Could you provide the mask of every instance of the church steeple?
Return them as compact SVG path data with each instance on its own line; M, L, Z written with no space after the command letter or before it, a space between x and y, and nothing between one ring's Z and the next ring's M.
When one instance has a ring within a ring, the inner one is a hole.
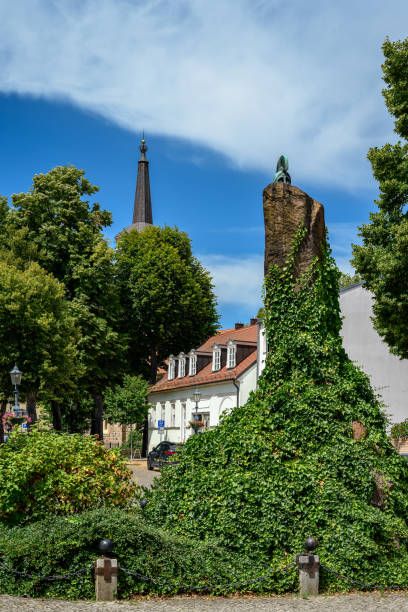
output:
M140 147L141 155L138 164L138 171L134 204L132 227L131 225L129 229L134 229L134 225L139 231L148 225L152 225L153 223L150 188L149 173L149 163L145 155L148 149L143 135Z
M134 201L133 218L132 223L122 231L130 232L133 230L142 231L148 226L153 224L152 210L150 189L149 172L149 163L145 155L148 149L144 137L144 133L139 147L141 154L138 164L138 170L136 188ZM115 236L116 240L120 240L121 232Z

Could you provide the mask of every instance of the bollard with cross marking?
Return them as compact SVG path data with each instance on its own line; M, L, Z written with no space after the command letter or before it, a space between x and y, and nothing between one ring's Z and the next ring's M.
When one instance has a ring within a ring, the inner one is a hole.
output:
M319 589L319 566L320 564L318 555L311 553L318 545L316 538L308 538L305 543L306 551L303 553L296 555L295 562L299 569L300 595L318 595Z
M99 548L104 555L103 557L96 560L95 573L95 593L97 601L112 601L116 599L117 589L117 580L118 568L117 559L111 557L111 553L113 548L113 541L106 539L99 542Z

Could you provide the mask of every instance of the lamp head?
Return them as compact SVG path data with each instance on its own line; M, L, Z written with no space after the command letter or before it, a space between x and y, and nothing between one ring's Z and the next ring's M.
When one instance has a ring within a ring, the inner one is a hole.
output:
M11 380L13 385L18 386L21 382L22 373L18 368L16 363L14 367L10 372L10 374Z

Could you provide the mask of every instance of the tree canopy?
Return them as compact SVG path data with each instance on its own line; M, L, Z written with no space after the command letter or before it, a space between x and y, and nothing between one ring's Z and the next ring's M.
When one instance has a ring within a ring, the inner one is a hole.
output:
M395 131L403 140L393 144L386 143L382 148L374 147L370 149L367 156L371 163L375 179L379 182L380 195L376 203L378 211L370 214L370 223L362 225L359 229L363 241L362 245L353 245L353 265L364 280L365 287L373 293L374 326L390 347L391 352L403 358L408 358L408 213L407 208L408 196L408 39L394 42L386 39L383 45L385 61L382 67L386 87L383 92L387 108L395 120Z
M118 385L113 388L108 388L105 393L104 398L105 407L104 418L110 423L118 423L124 425L142 424L147 415L148 405L147 399L148 395L148 383L140 376L124 375L123 385Z
M217 328L218 318L213 287L209 273L192 254L190 240L186 233L175 228L150 226L140 232L134 231L122 234L118 243L117 252L118 277L121 285L122 301L128 317L127 330L129 338L131 361L143 360L149 359L150 381L155 383L157 363L166 358L172 353L189 350L200 344L208 337L214 334Z
M93 396L95 407L92 431L102 436L102 395L106 386L119 379L123 368L127 343L125 337L120 331L121 306L114 268L114 250L109 247L102 234L102 229L111 224L111 213L101 209L98 203L91 204L89 199L99 190L84 177L84 171L71 166L59 166L45 174L34 176L32 189L27 193L12 195L12 207L3 225L7 236L13 236L12 247L15 256L22 261L34 260L63 284L66 300L70 302L71 313L80 331L78 342L78 365L83 375L77 384ZM62 418L58 415L59 407L53 404L56 426L60 427Z
M353 284L361 281L361 278L359 274L354 274L344 273L340 271L339 284L339 288L341 289Z
M78 345L79 333L69 303L65 300L64 287L34 261L23 270L6 261L0 259L0 363L2 395L7 397L11 391L8 373L15 361L24 373L21 386L22 393L49 400L60 400L64 394L72 389L75 381L82 372L81 366L78 362Z

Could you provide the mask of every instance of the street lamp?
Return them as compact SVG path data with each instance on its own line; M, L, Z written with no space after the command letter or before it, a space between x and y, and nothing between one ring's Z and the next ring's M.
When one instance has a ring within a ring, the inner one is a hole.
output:
M15 399L14 410L15 416L19 417L22 416L23 412L19 405L18 400L18 387L21 382L22 372L18 368L16 364L13 369L10 373L11 381L14 386L14 391Z
M198 422L198 405L201 395L200 391L196 388L193 394L193 399L195 403L195 413L194 418L196 425ZM198 428L197 425L194 429L194 434L198 433Z

